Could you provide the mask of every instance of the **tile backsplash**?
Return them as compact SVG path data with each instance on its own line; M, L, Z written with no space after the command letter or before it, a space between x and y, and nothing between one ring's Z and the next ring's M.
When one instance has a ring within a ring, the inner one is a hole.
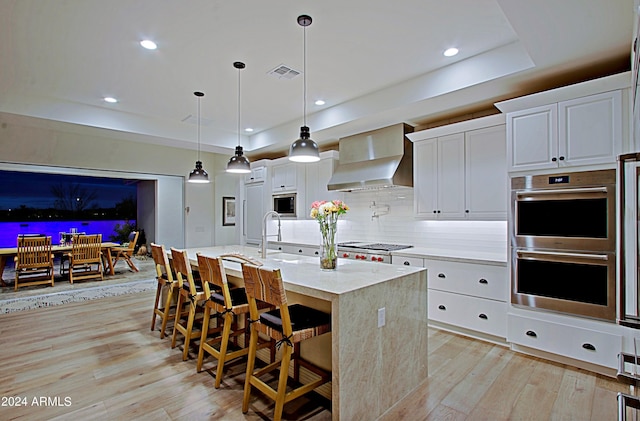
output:
M352 241L350 240L407 244L417 247L439 248L449 250L470 250L507 253L507 221L434 221L415 218L413 212L413 188L394 188L392 189L346 193L343 200L351 209L346 215L341 216L338 225L337 242ZM321 240L316 220L288 220L282 219L282 240L286 242L296 242L312 244ZM275 232L276 221L270 221L269 233Z

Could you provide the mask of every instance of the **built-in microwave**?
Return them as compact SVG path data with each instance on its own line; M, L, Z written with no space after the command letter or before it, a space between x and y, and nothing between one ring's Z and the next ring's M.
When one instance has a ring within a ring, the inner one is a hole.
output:
M289 193L283 194L273 195L273 210L277 212L280 216L289 217L296 217L296 193Z

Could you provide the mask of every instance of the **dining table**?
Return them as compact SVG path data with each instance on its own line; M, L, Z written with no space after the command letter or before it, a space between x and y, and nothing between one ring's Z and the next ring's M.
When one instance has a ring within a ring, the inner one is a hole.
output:
M11 286L4 281L3 276L4 270L6 265L7 259L17 256L17 247L12 247L8 248L0 248L0 287L6 287ZM105 268L105 272L111 275L115 274L111 249L120 246L120 243L108 242L102 242L101 247L104 259L108 262ZM71 252L73 247L72 244L66 244L64 245L52 245L51 252L55 255L62 255L66 253Z
M289 304L300 303L331 314L331 333L306 340L301 347L301 356L331 373L332 382L317 389L318 393L330 399L332 407L332 421L362 419L365 413L367 419L375 420L407 396L427 378L427 335L427 284L426 269L412 266L391 265L345 259L339 260L336 270L321 270L319 258L288 254L274 250L267 250L266 258L262 258L257 247L228 245L220 246L186 248L191 267L197 268L197 254L214 257L230 253L238 253L258 260L267 267L280 269ZM242 266L236 262L223 262L228 276L242 283Z

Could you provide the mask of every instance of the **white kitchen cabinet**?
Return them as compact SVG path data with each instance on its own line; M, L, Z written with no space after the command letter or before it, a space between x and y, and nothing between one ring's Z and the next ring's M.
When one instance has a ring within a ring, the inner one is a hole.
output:
M301 255L314 257L319 256L319 246L312 246L304 244L296 244L286 243L288 244L280 243L275 243L269 242L269 248L280 251L284 253Z
M464 200L465 196L464 175L464 133L459 133L418 142L414 146L414 207L416 215L436 219L461 219L465 217Z
M494 336L503 338L506 336L507 324L507 303L503 302L485 299L435 290L429 290L428 295L428 320L434 321Z
M508 272L506 266L501 266L485 264L458 262L425 259L425 265L428 269L428 288L432 289L490 299L506 302L509 297L509 291Z
M263 182L265 181L266 173L267 171L265 166L261 166L259 167L251 168L251 173L245 175L245 181L244 179L245 184L255 183L259 182Z
M297 190L298 176L297 177L298 167L296 163L288 163L275 165L271 168L272 174L272 190L275 192L288 192Z
M261 229L262 219L265 212L264 183L254 183L245 185L245 195L243 212L244 216L243 233L245 244L259 244L261 241Z
M509 172L520 171L554 169L566 167L602 164L615 164L617 156L621 153L623 144L622 135L623 118L622 113L622 94L620 90L616 90L507 113L507 151Z
M425 258L424 265L427 269L428 295L428 313L430 321L446 324L448 329L453 330L457 327L501 338L505 338L507 334L507 321L509 286L508 270L506 266L471 262L450 261Z
M422 218L452 220L458 219L491 220L505 220L507 212L507 188L505 124L495 124L496 119L490 119L492 125L431 138L419 138L420 133L414 133L414 211L415 215ZM450 130L463 129L467 126L454 125ZM443 132L446 128L439 128L439 132ZM477 121L473 127L481 125ZM424 132L435 132L432 129Z
M506 133L505 124L471 131L465 133L465 213L467 218L474 219L489 219L506 220L507 215L508 191L508 186L506 156Z
M557 322L536 317L533 311L531 317L513 314L508 314L508 334L507 339L517 351L527 352L527 350L518 347L528 347L535 354L534 350L539 350L560 356L611 368L617 368L617 355L622 351L622 335L608 332L594 328L592 329L572 324L570 318L558 316Z
M411 266L420 267L424 267L424 259L420 257L415 257L403 256L393 255L392 253L391 263L395 265Z

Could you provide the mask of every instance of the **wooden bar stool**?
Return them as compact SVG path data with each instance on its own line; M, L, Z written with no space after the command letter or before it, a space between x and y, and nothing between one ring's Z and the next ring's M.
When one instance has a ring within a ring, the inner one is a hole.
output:
M244 391L242 413L248 412L251 388L255 387L275 402L274 420L281 420L284 404L305 394L330 381L330 374L300 358L299 342L331 331L331 315L299 304L288 306L286 294L279 269L270 269L249 264L243 264L243 274L246 292L250 308L251 326L250 342ZM263 333L276 341L276 348L283 347L281 360L272 363L263 368L254 371L259 332ZM297 365L301 366L320 376L317 380L297 387L290 391L286 391L290 362L294 359L294 370L297 374ZM262 375L279 368L278 389L274 389L260 378ZM259 314L257 301L262 301L279 308Z
M160 317L161 321L160 339L164 338L168 321L171 316L175 317L175 313L171 312L177 308L172 304L173 298L179 287L179 282L174 278L173 273L164 245L158 245L151 242L151 250L156 269L156 278L158 283L155 298L151 324L151 332L155 329L156 318ZM167 291L163 309L159 307L161 294L163 289Z
M184 337L183 362L188 359L189 346L192 339L199 339L201 335L200 329L193 329L196 322L196 315L198 312L198 303L202 302L207 299L203 289L199 282L195 281L186 250L178 250L172 247L171 250L173 268L178 280L179 291L175 315L175 319L171 344L171 348L175 348L177 340L177 334L181 333ZM188 310L185 320L182 309L186 305Z
M204 314L197 366L197 372L201 372L205 352L218 360L215 381L215 388L219 388L223 377L224 363L248 354L250 348L246 347L233 350L229 350L229 339L250 332L246 327L239 328L237 319L241 315L249 313L249 307L244 287L230 288L227 280L227 276L222 260L227 260L239 263L249 263L260 266L262 263L240 254L227 254L216 257L209 257L197 254L199 270L205 294L208 298L204 305ZM222 334L208 339L209 327L209 322L212 315L222 319ZM271 342L262 342L257 346L261 348L269 346ZM267 304L259 303L257 308L267 308ZM246 335L245 340L249 339Z

